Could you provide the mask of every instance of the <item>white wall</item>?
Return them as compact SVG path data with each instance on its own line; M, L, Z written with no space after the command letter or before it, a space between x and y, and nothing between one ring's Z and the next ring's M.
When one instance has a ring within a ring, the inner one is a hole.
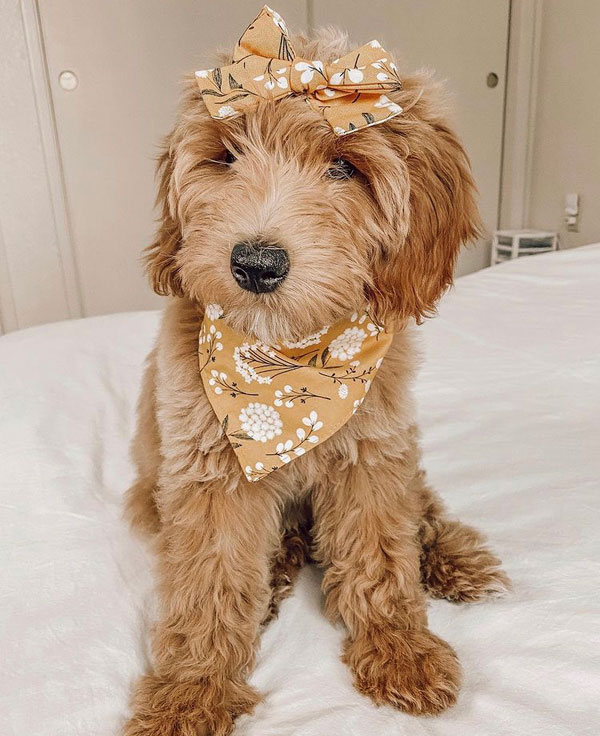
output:
M501 226L506 227L533 227L559 231L561 248L569 248L600 241L600 87L597 74L600 67L600 0L512 0L501 213ZM565 195L571 192L580 193L579 232L568 232L564 222Z
M540 35L540 50L535 121L531 166L531 182L529 216L530 226L555 228L560 232L561 248L572 247L600 241L600 0L543 0ZM580 192L579 232L567 232L563 222L564 199L566 192Z

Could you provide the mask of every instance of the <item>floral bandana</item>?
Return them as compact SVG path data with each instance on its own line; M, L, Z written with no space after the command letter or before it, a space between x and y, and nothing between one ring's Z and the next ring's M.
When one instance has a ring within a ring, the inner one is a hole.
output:
M307 60L297 57L291 44L286 26L280 15L265 5L258 16L248 27L238 42L233 54L233 63L229 66L196 72L197 81L207 108L213 118L226 118L241 114L256 104L257 98L276 99L291 95L305 95L309 104L322 114L337 135L345 135L362 128L378 124L402 113L402 108L388 98L385 92L402 89L396 66L379 43L375 40L328 64L318 60Z
M206 310L199 337L199 358L200 370L207 396L249 481L257 481L329 438L347 422L363 401L394 337L365 313L356 314L331 326L327 326L297 342L284 342L282 346L268 345L233 331L225 322L220 304L209 304Z

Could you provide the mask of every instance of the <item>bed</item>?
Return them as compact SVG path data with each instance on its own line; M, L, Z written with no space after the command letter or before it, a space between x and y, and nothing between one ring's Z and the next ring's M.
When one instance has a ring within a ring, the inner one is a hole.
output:
M441 304L439 317L420 328L425 359L417 386L426 468L454 514L485 531L514 582L514 592L505 599L472 606L430 603L431 628L454 645L464 666L464 686L457 706L436 719L413 719L384 706L379 708L353 690L349 674L338 658L343 632L322 617L319 570L306 568L281 613L264 634L253 682L266 696L254 714L238 721L236 736L407 736L596 735L600 726L599 480L600 476L600 245L520 259L460 279ZM0 733L4 736L116 736L125 716L131 683L145 668L148 658L146 632L155 612L149 554L121 519L122 496L133 476L128 453L143 362L157 330L160 313L139 312L59 323L10 334L0 339L0 454L2 587L0 601Z

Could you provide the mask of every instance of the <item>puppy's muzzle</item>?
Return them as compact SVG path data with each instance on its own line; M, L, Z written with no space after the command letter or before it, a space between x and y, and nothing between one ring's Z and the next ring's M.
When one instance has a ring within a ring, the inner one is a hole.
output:
M280 247L258 243L238 243L232 249L230 261L231 272L238 285L245 290L255 293L266 293L274 291L285 279L289 271L290 263L286 250Z

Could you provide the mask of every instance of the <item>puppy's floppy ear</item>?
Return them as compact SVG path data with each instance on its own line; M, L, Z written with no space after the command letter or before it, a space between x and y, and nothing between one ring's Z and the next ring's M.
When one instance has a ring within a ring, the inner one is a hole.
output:
M171 201L171 188L174 163L169 136L165 143L164 149L158 160L157 169L158 190L156 204L160 211L159 227L154 242L145 250L145 259L146 271L153 289L158 295L182 295L182 289L178 271L176 256L182 242L181 229L177 215Z
M415 76L405 81L404 89L394 98L406 111L384 124L387 140L394 147L408 171L409 187L409 217L408 234L398 250L384 255L376 269L374 298L376 310L384 320L415 318L418 322L435 311L436 303L453 280L453 271L461 244L474 239L483 231L475 201L476 191L468 158L458 138L444 120L436 88L425 76Z

